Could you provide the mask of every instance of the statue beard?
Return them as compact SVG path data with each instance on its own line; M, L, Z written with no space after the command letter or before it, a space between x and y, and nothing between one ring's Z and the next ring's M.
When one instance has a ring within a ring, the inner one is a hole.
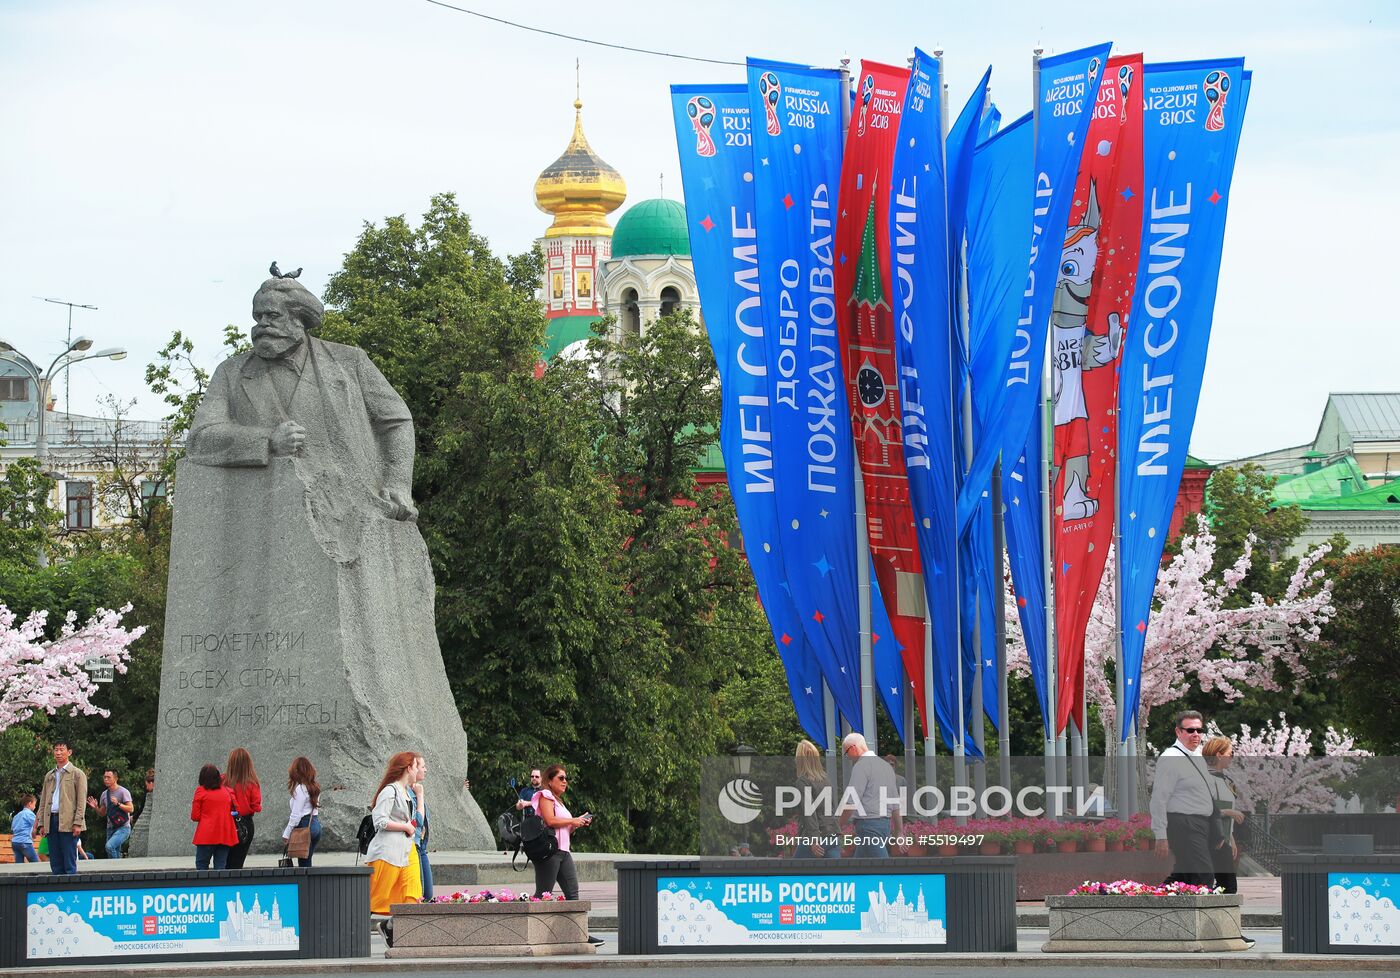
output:
M254 354L266 360L281 359L291 354L305 339L305 330L295 325L284 330L267 327L255 326L251 332Z

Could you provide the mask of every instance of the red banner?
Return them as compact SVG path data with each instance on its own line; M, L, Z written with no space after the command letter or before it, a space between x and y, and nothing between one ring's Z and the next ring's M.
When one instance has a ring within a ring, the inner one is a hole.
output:
M909 70L864 61L856 79L855 100L843 158L836 237L835 289L837 317L858 458L863 476L869 538L875 572L894 635L877 638L898 641L905 670L911 681L926 736L930 725L924 699L924 595L919 554L903 453L902 421L891 307L888 220L890 178L895 143Z
M1060 265L1051 318L1051 349L1054 408L1054 464L1057 475L1052 497L1057 649L1057 729L1062 731L1071 715L1084 731L1084 648L1086 628L1100 585L1113 534L1117 427L1118 369L1135 285L1143 218L1142 56L1132 55L1109 59L1099 80L1097 100L1084 147Z

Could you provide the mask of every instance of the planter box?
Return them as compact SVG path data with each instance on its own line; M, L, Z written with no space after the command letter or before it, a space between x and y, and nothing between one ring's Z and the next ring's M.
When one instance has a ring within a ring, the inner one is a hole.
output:
M1220 894L1216 895L1140 896L1086 895L1048 896L1045 901L1049 910L1049 941L1042 949L1047 952L1185 952L1246 950L1240 927L1241 896Z
M400 904L391 906L394 942L385 957L409 958L489 956L546 956L596 953L594 947L587 942L589 901L553 901L537 903L521 902L465 904Z

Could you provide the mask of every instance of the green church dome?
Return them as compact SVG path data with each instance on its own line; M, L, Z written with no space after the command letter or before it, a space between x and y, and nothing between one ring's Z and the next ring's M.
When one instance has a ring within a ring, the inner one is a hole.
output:
M689 257L691 253L685 208L680 202L667 199L650 199L639 202L627 210L618 221L613 234L611 252L612 259L644 255L669 255Z

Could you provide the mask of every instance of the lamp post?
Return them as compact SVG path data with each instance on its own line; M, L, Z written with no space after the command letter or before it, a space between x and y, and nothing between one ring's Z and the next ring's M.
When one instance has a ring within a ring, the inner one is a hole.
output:
M731 771L735 778L748 778L751 770L753 758L758 755L758 751L741 742L734 745L729 752L731 759ZM731 851L731 855L750 856L748 823L744 823L744 827L742 844Z
M46 474L47 454L46 419L48 399L54 379L73 365L88 360L100 359L121 360L127 356L127 351L119 347L106 348L89 354L94 342L89 338L80 335L68 344L66 349L53 360L45 371L40 373L32 360L20 352L15 346L0 337L0 360L18 365L35 383L38 397L37 426L35 444L35 454L41 473ZM41 544L38 560L41 567L47 565L47 556Z

